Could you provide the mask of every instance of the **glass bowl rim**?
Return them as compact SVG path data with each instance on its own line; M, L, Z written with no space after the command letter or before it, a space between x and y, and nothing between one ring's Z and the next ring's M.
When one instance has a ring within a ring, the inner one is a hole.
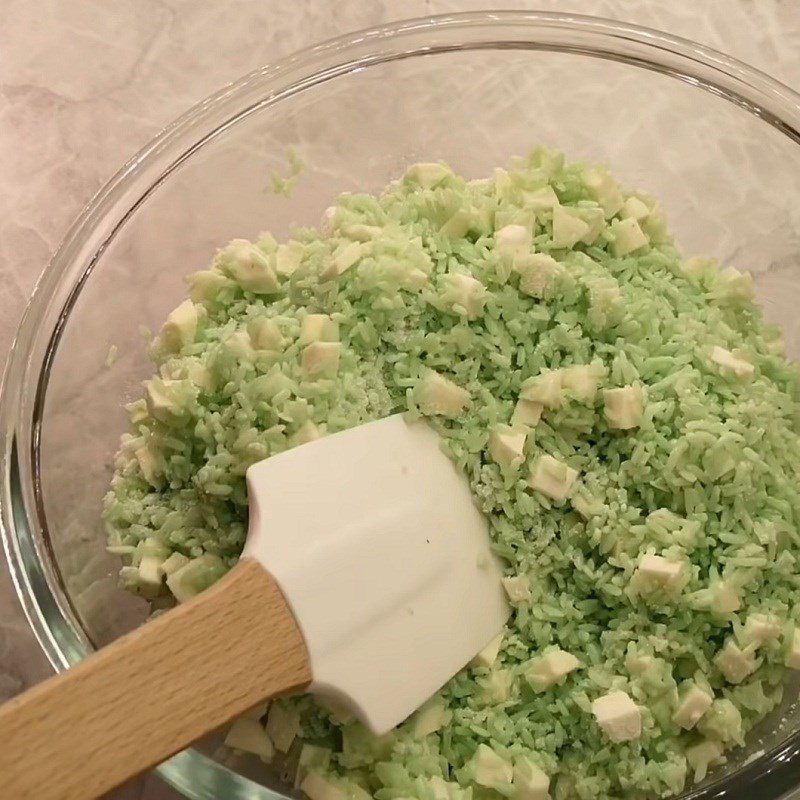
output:
M99 190L72 225L36 285L11 347L0 391L0 468L3 476L0 497L0 531L16 594L44 653L57 672L81 659L91 649L61 585L47 545L38 475L39 434L48 376L61 334L77 296L109 241L133 212L170 173L205 144L248 115L292 95L358 69L418 56L485 49L515 49L565 53L614 61L667 75L727 100L766 122L800 146L800 94L763 72L711 48L657 30L599 17L534 11L478 11L412 18L349 33L298 51L246 75L198 103L155 136ZM719 800L729 794L734 779L745 796L776 798L800 782L800 729L779 745L705 787L684 793L683 800ZM220 790L228 800L279 800L282 796L191 749L178 754L155 770L160 777L191 800L209 800Z

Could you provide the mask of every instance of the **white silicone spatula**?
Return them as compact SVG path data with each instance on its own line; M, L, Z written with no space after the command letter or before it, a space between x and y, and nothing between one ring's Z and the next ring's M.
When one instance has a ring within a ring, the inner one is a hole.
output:
M65 673L38 686L0 708L2 796L19 800L88 800L102 794L273 696L302 689L335 698L377 733L384 732L409 715L501 631L508 614L497 565L490 553L486 522L473 503L466 481L442 452L438 435L423 423L408 424L398 415L309 443L251 466L247 475L250 509L249 535L242 560L211 589L108 646Z

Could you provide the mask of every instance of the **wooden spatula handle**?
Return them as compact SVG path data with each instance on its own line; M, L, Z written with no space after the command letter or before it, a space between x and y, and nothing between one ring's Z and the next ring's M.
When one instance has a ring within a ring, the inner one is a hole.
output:
M213 587L108 646L65 673L44 682L0 708L0 780L2 797L17 800L87 800L97 797L160 762L268 698L304 687L311 679L307 652L301 633L278 587L258 563L245 559Z

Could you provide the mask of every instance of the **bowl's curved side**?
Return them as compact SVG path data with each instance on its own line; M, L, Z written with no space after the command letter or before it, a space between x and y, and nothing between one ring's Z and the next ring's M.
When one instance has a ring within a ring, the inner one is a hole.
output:
M652 30L589 17L531 12L486 12L416 19L344 36L300 52L253 73L204 100L163 131L125 165L93 199L70 230L37 285L12 348L0 393L2 495L0 530L15 586L26 614L45 653L56 670L64 670L93 649L65 591L50 548L39 477L41 423L50 372L69 314L97 263L118 233L158 187L207 145L247 117L339 77L382 64L436 54L482 50L537 50L606 59L668 75L725 99L756 116L794 142L800 144L800 95L764 74L711 49ZM271 800L282 796L237 774L196 751L186 751L158 769L162 777L192 800L263 798ZM774 799L800 780L800 733L741 769L732 776L745 794ZM730 775L686 795L693 800L710 800L730 793Z

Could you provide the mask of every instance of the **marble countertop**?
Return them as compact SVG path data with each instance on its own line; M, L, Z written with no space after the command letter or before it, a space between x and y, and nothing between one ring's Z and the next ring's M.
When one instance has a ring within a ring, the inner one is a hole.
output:
M410 16L484 8L491 5L596 14L655 27L702 42L751 63L793 87L800 88L800 5L797 0L671 0L550 0L492 3L482 0L335 0L89 0L3 0L0 10L0 322L0 358L4 358L29 294L69 224L91 197L124 161L173 118L214 90L245 73L311 43L347 31ZM0 702L45 677L50 670L25 622L3 563L0 567ZM150 776L114 794L114 800L177 800L180 796Z

